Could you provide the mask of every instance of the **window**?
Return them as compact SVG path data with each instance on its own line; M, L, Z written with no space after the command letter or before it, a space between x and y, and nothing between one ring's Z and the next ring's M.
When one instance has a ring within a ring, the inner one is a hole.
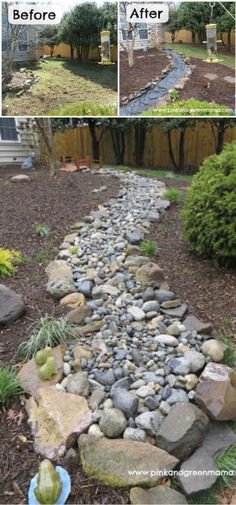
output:
M131 32L128 32L128 30L122 30L122 37L123 41L126 41L128 38L128 40L132 40L133 38L132 30Z
M7 51L7 44L8 32L6 28L7 27L3 27L2 30L2 51Z
M7 141L19 142L19 140L15 118L0 118L0 142Z
M23 52L27 51L28 47L28 37L27 30L24 30L20 35L19 40L17 45L17 49L19 52Z
M148 39L148 35L147 24L145 23L139 23L139 39L144 40L144 39Z

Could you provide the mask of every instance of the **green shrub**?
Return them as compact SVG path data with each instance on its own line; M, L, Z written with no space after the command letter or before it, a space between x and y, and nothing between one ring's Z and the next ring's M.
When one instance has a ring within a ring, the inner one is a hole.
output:
M20 345L18 351L19 354L23 359L28 360L34 356L38 351L43 349L46 347L54 347L60 344L67 346L68 339L75 337L76 333L75 330L75 326L71 323L65 318L61 317L62 318L55 319L47 315L35 322L31 326L29 330L29 339Z
M183 215L185 223L185 235L190 243L191 250L200 256L207 257L216 260L219 265L230 267L236 264L236 153L236 143L232 143L227 145L220 155L213 155L205 160L199 172L194 176L192 185L187 193Z
M179 202L182 193L181 192L178 188L172 187L165 191L163 197L173 203L175 203Z
M70 247L69 250L70 254L75 255L78 253L78 247L74 245Z
M5 248L0 248L0 276L10 276L16 273L17 269L16 264L21 262L21 254L18 252L14 250L4 249Z
M117 116L117 106L113 104L94 104L89 102L85 102L81 103L68 105L60 109L50 111L49 115L52 116Z
M17 378L16 373L13 368L7 367L1 367L0 370L0 405L5 404L7 400L22 393L23 391L22 387L21 386L20 380Z
M38 235L43 238L48 238L50 233L48 227L45 225L40 223L36 223L35 226L35 230Z
M179 101L169 104L158 109L150 110L147 111L142 114L144 116L196 116L233 116L233 111L229 108L223 105L213 103L203 102L192 98L185 101Z
M221 339L223 343L226 347L224 352L224 356L222 362L226 365L230 367L234 367L235 363L235 349L231 336L225 335L221 337Z
M147 240L142 242L140 247L141 251L141 252L144 256L153 257L157 253L158 249L158 247L155 241L151 240Z

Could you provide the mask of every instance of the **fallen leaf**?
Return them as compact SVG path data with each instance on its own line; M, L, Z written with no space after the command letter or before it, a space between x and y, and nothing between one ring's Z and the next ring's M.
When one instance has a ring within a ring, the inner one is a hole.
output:
M17 423L17 426L20 426L22 423L24 418L24 414L22 410L21 410L18 412L12 409L9 409L8 412L7 416L7 420L12 421Z

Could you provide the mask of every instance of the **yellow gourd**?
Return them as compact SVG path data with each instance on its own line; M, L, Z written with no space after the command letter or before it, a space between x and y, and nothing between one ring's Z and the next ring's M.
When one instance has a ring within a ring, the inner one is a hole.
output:
M35 361L38 366L40 366L44 365L49 357L53 357L53 352L51 348L49 347L45 347L45 349L38 351L35 356Z
M45 459L40 463L37 481L37 486L34 491L35 495L37 499L40 504L49 505L55 504L61 494L63 486L59 475L55 469L53 465L49 460Z
M40 367L38 371L38 375L41 380L47 380L51 379L52 376L57 373L56 361L54 357L48 357L46 363L45 363Z

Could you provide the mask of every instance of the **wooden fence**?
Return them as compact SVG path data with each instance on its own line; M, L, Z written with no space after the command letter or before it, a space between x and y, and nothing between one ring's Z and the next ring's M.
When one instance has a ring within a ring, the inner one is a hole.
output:
M198 167L203 161L207 157L215 152L215 148L214 137L208 120L199 120L198 126L193 130L189 128L186 133L185 148L185 153L186 167ZM55 136L58 160L62 160L63 156L74 157L79 156L83 158L87 156L92 156L92 145L89 128L85 126L73 129L69 129L62 133L57 132ZM156 125L148 129L144 157L144 168L169 169L174 169L169 154L167 135L163 131L161 125ZM100 146L100 156L102 157L104 164L115 165L115 160L110 131L108 130L103 137ZM133 130L129 129L126 133L126 144L124 165L134 166L134 135ZM225 138L226 143L236 140L236 125L226 131ZM174 156L178 156L178 146L179 134L177 130L172 131Z
M54 51L53 56L57 56L59 55L63 58L71 58L71 50L70 46L62 43L55 47ZM91 49L89 53L89 60L94 61L99 61L101 60L100 53L100 49L98 48L94 48L96 49ZM111 58L113 62L117 62L117 46L113 46L112 48L111 46ZM51 51L50 47L46 45L44 47L44 55L50 55ZM76 60L76 51L74 51L74 57Z
M191 31L185 30L180 30L176 32L175 41L176 43L181 42L187 44L191 44L192 42L192 35ZM235 48L235 30L231 30L231 46ZM171 33L166 31L165 36L165 41L169 43L171 43ZM222 37L224 43L227 47L228 42L227 33L223 33ZM197 45L199 42L198 36L196 33L195 42ZM219 44L219 52L222 45L223 44ZM218 37L217 37L220 41L220 35L218 32Z

